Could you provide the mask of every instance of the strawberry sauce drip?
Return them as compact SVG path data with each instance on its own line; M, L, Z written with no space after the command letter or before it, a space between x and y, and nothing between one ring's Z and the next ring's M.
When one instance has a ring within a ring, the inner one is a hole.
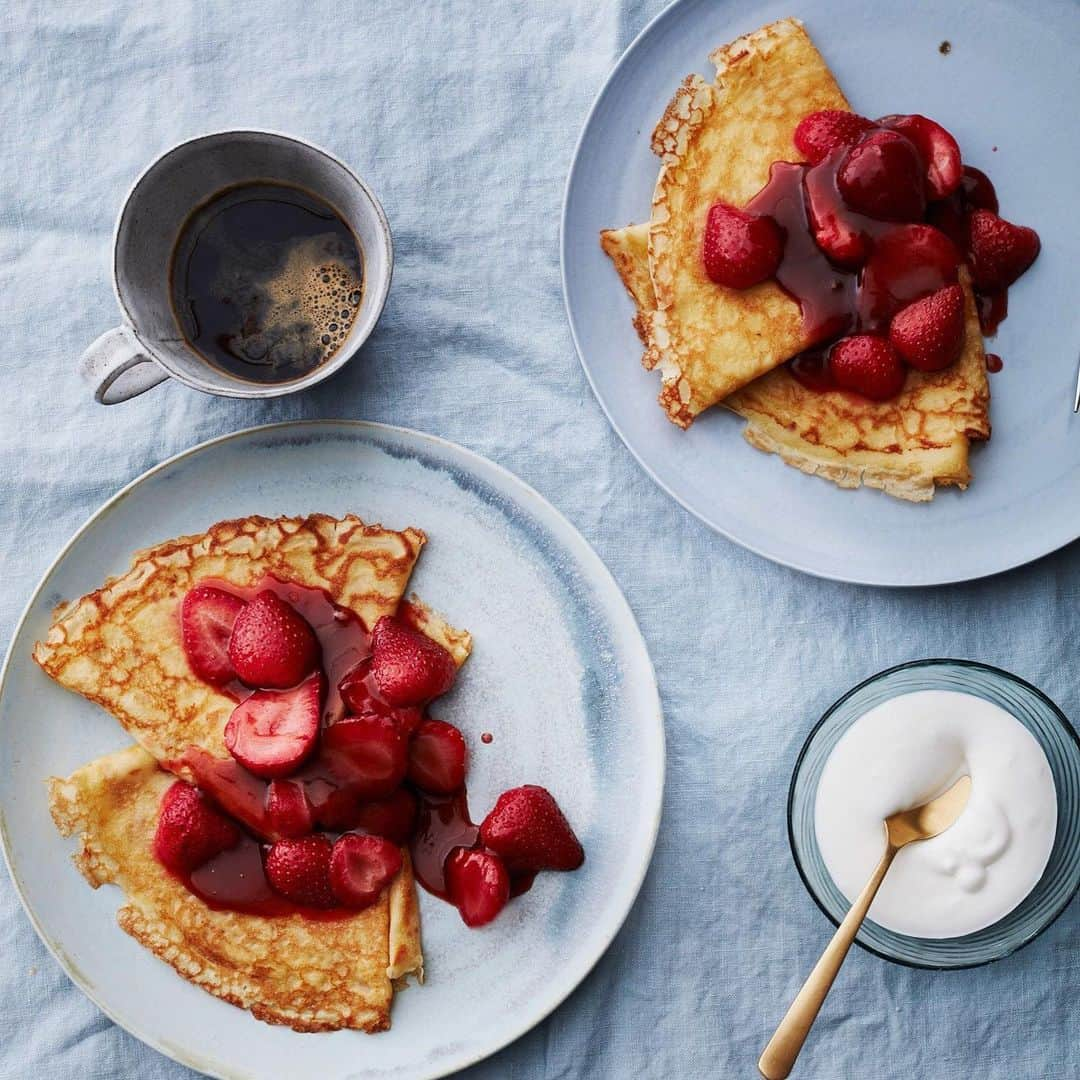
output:
M417 880L429 893L449 901L445 872L447 858L457 848L482 848L478 827L471 820L466 789L452 795L438 796L417 792L419 810L410 849L414 872ZM512 898L530 890L537 873L510 870Z
M840 266L827 256L815 239L810 213L811 199L822 214L828 212L843 230L860 237L870 253L883 236L903 227L900 223L878 220L852 210L844 202L836 180L847 151L841 147L816 166L778 162L772 166L768 183L748 205L750 211L771 216L783 228L786 238L784 254L774 279L800 306L804 329L814 345L788 362L788 370L800 383L818 392L837 389L828 366L828 350L840 337L855 333L887 334L891 317L908 304L956 280L955 274L942 273L936 266L888 266L886 273L868 273L865 264L856 269Z
M479 828L471 821L466 790L462 790L454 795L442 796L420 794L417 821L410 849L416 879L427 891L443 899L448 899L445 871L446 859L456 847L474 848L479 840Z

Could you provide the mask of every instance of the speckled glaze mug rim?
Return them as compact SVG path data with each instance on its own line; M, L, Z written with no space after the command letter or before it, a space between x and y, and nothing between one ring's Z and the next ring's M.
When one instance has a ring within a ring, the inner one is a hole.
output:
M799 851L794 829L794 812L797 789L807 754L824 725L852 698L870 686L891 676L904 671L952 667L982 672L1015 685L1034 696L1056 719L1063 732L1071 738L1080 754L1080 736L1060 707L1045 693L1036 686L1019 676L1002 668L974 660L943 657L934 657L908 661L876 672L850 688L825 709L806 737L793 766L786 807L786 817L789 848L795 866L804 887L813 901L833 926L839 926L839 921L827 907L810 879ZM953 971L981 967L1013 955L1039 937L1060 918L1080 892L1079 881L1050 918L1001 954L968 963L946 963L920 962L889 954L856 937L855 944L865 951L887 962L915 969L938 971ZM914 941L927 941L931 939L913 938Z

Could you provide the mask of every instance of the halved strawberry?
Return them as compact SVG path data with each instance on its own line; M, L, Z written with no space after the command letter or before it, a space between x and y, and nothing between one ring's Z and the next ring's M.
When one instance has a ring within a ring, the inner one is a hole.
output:
M389 716L394 720L405 737L411 735L422 718L422 709L417 706L407 706L396 708L384 700L375 686L371 671L372 657L367 657L346 673L339 683L338 689L343 702L349 713L354 716L372 714Z
M274 779L268 786L266 798L266 813L270 823L276 834L281 837L298 837L310 833L314 826L312 807L302 783L285 779Z
M900 115L885 116L877 121L878 125L901 133L915 145L925 165L928 197L935 200L947 197L959 187L963 173L960 149L954 137L938 123L920 114Z
M271 824L266 811L267 783L246 770L236 760L218 758L198 746L190 746L177 761L169 764L169 768L185 767L190 770L200 788L224 811L263 839L273 841L281 838Z
M584 862L584 850L553 796L545 788L534 785L525 785L502 793L480 827L480 836L485 846L502 857L509 871L574 870Z
M267 879L277 892L295 903L322 908L333 908L337 902L331 887L330 878L331 842L324 834L316 833L300 838L282 839L271 846L264 863Z
M491 922L505 906L510 896L510 876L501 858L493 852L456 848L446 862L446 878L450 898L457 907L465 924L471 927L479 927Z
M319 827L335 832L347 831L355 827L364 800L361 794L347 784L338 787L316 780L307 787L314 817Z
M224 735L226 747L236 760L255 775L269 779L284 777L294 772L313 750L318 740L323 698L324 680L321 672L315 671L293 689L280 691L262 690L255 692L235 708L226 726Z
M961 286L957 284L948 286L906 307L893 317L888 338L909 365L923 371L937 371L949 366L959 358L964 343L965 331L964 294Z
M922 218L925 208L924 166L916 148L910 140L895 131L875 130L849 150L837 175L837 185L845 201L853 209L874 218L887 221L916 221Z
M177 873L189 873L216 855L238 843L241 835L236 825L209 803L195 787L179 779L165 791L161 799L153 847L156 856L163 865Z
M454 660L448 651L422 633L391 616L384 616L377 623L372 634L371 674L377 690L390 705L397 707L421 705L447 692L453 684L457 670Z
M839 110L821 110L804 117L795 130L793 140L796 147L805 159L812 164L819 164L836 148L854 145L876 125L872 121L855 113Z
M803 182L808 213L815 241L830 260L839 266L854 268L865 262L870 249L869 237L852 221L852 216L839 198L830 165L808 169Z
M451 724L436 719L426 719L418 726L410 742L409 751L408 777L411 782L423 790L434 794L451 794L457 791L464 785L466 769L466 744L460 731Z
M408 750L406 741L392 719L382 716L367 715L340 721L327 727L322 735L323 757L331 766L336 776L340 775L361 798L373 799L387 797L403 782L408 764Z
M967 206L972 209L984 209L997 214L999 207L998 199L992 182L984 172L970 165L964 165L962 171L962 178L959 193Z
M730 288L745 289L761 283L774 275L780 263L784 248L784 233L772 217L737 208L717 201L709 208L704 231L702 253L706 273L713 282Z
M928 223L943 231L962 251L969 248L969 216L973 209L984 209L998 213L998 200L992 183L984 173L974 167L965 165L962 169L962 178L959 186L948 198L934 202L928 208L927 217Z
M268 588L260 592L238 615L233 625L228 654L237 675L249 686L273 689L285 689L296 685L315 668L319 661L319 645L312 628L293 607Z
M973 279L976 286L983 290L1003 289L1009 286L1029 268L1039 253L1041 244L1037 233L1033 229L1008 222L989 210L975 209L969 217L969 239Z
M401 869L402 859L400 848L394 843L380 836L345 833L337 839L333 847L330 860L330 880L332 891L340 904L357 909L368 907L375 902Z
M386 799L365 801L360 803L353 815L351 828L371 835L383 837L399 845L407 844L411 836L417 809L416 799L411 792L404 788L400 788Z
M871 335L854 335L840 339L831 349L829 362L831 375L839 388L852 391L872 400L886 400L899 394L905 384L906 370L899 355L886 338Z
M201 679L216 686L224 685L238 676L227 651L236 618L245 606L245 602L235 595L211 586L196 586L186 594L181 605L181 638L186 655L193 672Z

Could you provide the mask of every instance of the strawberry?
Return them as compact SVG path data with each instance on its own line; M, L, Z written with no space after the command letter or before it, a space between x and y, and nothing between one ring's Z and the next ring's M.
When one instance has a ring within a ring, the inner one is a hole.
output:
M310 833L314 828L312 807L303 784L291 780L275 779L268 786L266 798L266 815L277 837L298 837Z
M702 252L706 274L716 284L737 289L745 289L765 281L774 275L782 258L784 246L784 233L772 218L736 208L717 201L709 209L705 227Z
M964 343L965 328L964 295L961 285L947 286L928 296L909 305L892 318L888 339L910 366L923 371L937 371L949 366L959 358Z
M379 836L344 833L333 845L329 868L331 889L338 902L345 906L358 909L367 907L376 901L384 889L400 871L402 864L402 854L397 845Z
M180 765L190 771L199 787L222 810L261 838L272 841L280 838L271 824L266 811L267 783L254 776L233 759L220 759L198 746L190 746L177 761L168 765L170 769Z
M251 686L273 689L285 689L296 685L315 668L319 661L319 645L312 628L295 609L270 589L261 591L239 614L233 626L228 653L234 669L241 680Z
M409 842L416 816L416 799L406 788L400 788L386 799L366 801L359 804L353 816L352 829L372 835L383 837L401 846Z
M946 235L934 227L923 224L910 224L895 227L878 237L873 251L863 270L858 300L859 325L864 329L886 335L891 318L905 306L957 281L960 253Z
M235 824L218 811L195 787L178 779L162 795L153 845L155 855L164 866L176 873L188 874L221 852L230 848L239 842L241 834Z
M350 714L354 716L372 714L389 716L394 720L403 736L408 738L422 719L422 709L413 705L396 709L383 700L375 687L371 673L371 657L367 657L346 673L339 683L338 690L344 704Z
M904 385L906 373L901 357L886 338L866 334L844 337L833 346L830 355L830 370L834 380L840 388L855 392L872 400L886 400L899 394Z
M928 198L935 200L942 199L952 194L960 186L963 174L960 149L954 137L939 124L922 115L890 115L877 121L878 125L900 133L909 139L917 149L925 167L925 175Z
M526 785L504 792L480 826L480 836L485 846L502 857L511 872L545 870L574 870L584 862L584 850L551 793L539 786Z
M1029 268L1040 252L1040 239L1033 229L1008 222L989 210L975 209L969 217L969 237L972 272L975 285L981 290L1003 289L1009 286Z
M794 144L805 160L812 164L818 164L837 148L852 146L875 126L873 122L857 114L841 110L821 110L807 116L798 124L793 137Z
M346 783L342 786L333 786L333 782L323 783L317 781L308 788L314 818L319 827L335 832L347 831L355 827L359 816L363 798L357 791Z
M837 175L837 185L846 203L854 210L880 220L915 221L922 218L925 208L924 166L916 148L905 136L889 130L875 130L847 152Z
M389 796L403 782L408 766L408 743L391 718L374 715L365 716L344 719L327 727L323 734L323 757L330 765L335 775L341 777L359 798L377 799Z
M409 746L408 780L424 791L435 794L452 794L464 785L466 769L466 745L461 732L451 724L433 719L426 719L418 726Z
M816 243L832 262L842 267L855 268L863 264L869 252L869 239L863 229L855 222L837 194L833 175L828 165L809 169L803 183L809 219Z
M235 708L225 728L224 736L226 747L238 762L255 775L269 779L286 776L294 772L313 750L318 740L322 707L324 680L321 671L315 671L296 687L282 691L264 690L255 691Z
M964 165L960 185L948 198L932 203L928 208L927 221L943 232L960 248L966 250L969 245L969 215L973 209L984 209L998 213L998 200L992 183L986 175L974 167Z
M448 651L425 635L391 616L384 616L377 623L372 634L371 674L377 690L390 705L397 707L421 705L447 692L453 684L457 670L454 660Z
M181 606L181 634L183 646L192 671L201 679L216 686L224 685L237 677L228 653L229 643L235 621L245 604L240 598L223 590L208 586L196 586L186 594Z
M330 882L331 841L323 834L317 833L300 838L282 839L273 844L265 858L265 873L270 884L279 894L296 903L319 908L332 908L337 904Z
M968 207L972 209L984 209L997 213L999 208L998 199L993 184L987 175L980 170L972 166L965 165L962 170L962 178L959 193Z
M504 863L498 855L488 851L456 848L446 861L446 879L450 898L457 907L465 924L470 927L479 927L491 922L502 910L510 897L510 876Z

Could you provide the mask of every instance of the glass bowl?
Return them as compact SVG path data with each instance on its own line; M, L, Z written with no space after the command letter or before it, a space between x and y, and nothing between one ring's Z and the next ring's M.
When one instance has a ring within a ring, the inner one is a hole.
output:
M1038 689L1008 672L972 661L945 659L930 659L907 663L881 672L853 688L828 709L807 738L794 769L788 800L789 841L795 864L808 891L829 920L838 925L851 905L829 876L816 840L814 814L817 789L825 762L843 733L870 709L900 694L932 689L968 692L1001 706L1026 726L1045 752L1057 787L1058 816L1056 837L1047 867L1033 891L1019 906L997 923L966 936L943 939L924 939L892 932L866 919L855 941L868 951L889 961L927 969L953 969L977 966L1003 958L1033 940L1059 916L1080 888L1080 739L1060 709Z

